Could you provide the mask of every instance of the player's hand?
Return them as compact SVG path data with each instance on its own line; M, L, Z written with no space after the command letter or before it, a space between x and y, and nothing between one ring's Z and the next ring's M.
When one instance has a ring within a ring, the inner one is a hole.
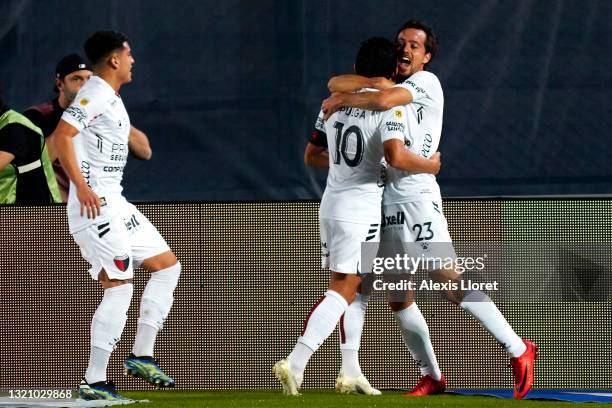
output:
M328 98L323 101L321 109L324 114L324 120L327 120L331 115L337 111L343 106L343 102L342 93L336 92L331 94Z
M432 171L431 173L436 176L439 172L441 168L441 153L437 152L433 154L429 160L431 162L432 166Z
M77 197L80 203L80 215L83 216L85 212L90 220L95 218L95 217L100 215L101 205L100 200L96 193L86 184L84 184L77 188Z

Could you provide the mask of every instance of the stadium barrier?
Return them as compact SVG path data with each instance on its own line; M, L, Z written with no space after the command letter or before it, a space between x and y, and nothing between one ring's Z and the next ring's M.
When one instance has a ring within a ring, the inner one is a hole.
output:
M175 304L156 345L156 356L182 389L226 389L279 388L270 370L274 362L286 355L294 344L308 310L327 286L328 274L320 268L320 246L318 232L318 202L216 203L178 203L138 204L139 208L158 228L182 262L183 273L175 294ZM445 199L444 210L455 242L502 242L558 243L560 248L553 269L540 277L526 261L524 276L518 274L512 279L553 282L563 295L535 301L504 300L499 306L519 335L536 340L542 351L536 366L536 388L607 388L612 370L611 277L612 253L592 261L566 248L576 243L612 243L612 199ZM103 292L89 277L86 265L68 232L64 206L33 207L5 206L0 208L2 243L0 254L0 390L33 388L74 389L84 372L88 357L90 320ZM496 388L513 386L505 352L476 322L452 304L429 299L418 303L429 325L434 349L451 388ZM378 388L401 388L415 385L419 371L405 348L388 307L381 301L372 301L368 310L360 355L363 371ZM139 297L147 278L145 272L138 270L135 279L135 293L126 329L109 365L109 376L123 389L147 389L143 382L122 376L121 361L129 352L134 338ZM340 365L337 330L314 356L306 371L304 387L332 387Z

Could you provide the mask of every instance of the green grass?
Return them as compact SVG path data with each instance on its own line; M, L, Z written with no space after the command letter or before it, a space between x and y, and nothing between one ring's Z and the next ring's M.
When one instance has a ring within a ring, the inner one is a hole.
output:
M442 395L418 398L410 398L402 397L399 392L385 392L380 396L342 395L336 393L331 390L303 390L302 396L296 397L283 396L280 390L248 391L183 391L167 390L148 392L126 391L121 394L134 399L148 399L151 403L139 405L143 408L164 407L177 407L181 408L200 407L257 407L274 408L305 407L309 408L320 407L331 408L338 407L361 408L389 408L417 407L421 408L454 407L460 408L487 407L503 408L508 407L527 408L536 407L549 408L578 407L577 403L566 403L551 401L510 400L488 397ZM601 407L612 407L612 405L604 404L588 403L584 408Z

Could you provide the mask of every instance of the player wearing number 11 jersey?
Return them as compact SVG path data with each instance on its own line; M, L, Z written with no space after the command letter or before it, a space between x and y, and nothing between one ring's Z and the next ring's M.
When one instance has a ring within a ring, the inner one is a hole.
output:
M306 148L323 153L327 145L329 171L326 189L320 205L320 224L323 266L331 270L329 289L312 308L305 322L300 338L289 356L275 364L273 371L282 384L285 394L297 395L302 382L304 369L309 359L331 333L349 304L354 300L360 281L360 255L361 243L365 241L378 241L383 184L380 179L380 162L384 155L393 155L397 165L406 170L417 172L428 171L436 174L439 169L439 159L427 160L410 153L403 148L407 125L405 111L402 107L382 112L375 112L358 109L342 109L325 122L320 114L315 133L319 146L312 143ZM381 38L372 38L361 45L355 64L356 71L362 75L391 77L396 69L394 47L388 40ZM363 376L354 380L359 387L371 388Z

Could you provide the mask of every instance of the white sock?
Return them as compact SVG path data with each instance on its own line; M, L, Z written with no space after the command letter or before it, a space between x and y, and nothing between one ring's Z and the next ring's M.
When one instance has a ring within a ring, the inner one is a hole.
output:
M92 383L106 380L106 369L110 356L121 336L127 319L127 314L133 293L133 285L131 283L105 289L103 297L92 319L91 328L91 345L90 358L85 378L88 383Z
M137 326L137 331L132 351L133 354L138 357L147 356L153 356L153 352L156 338L158 332L158 328L146 324L140 323Z
M347 308L348 304L342 296L333 290L328 290L323 298L320 299L312 308L305 322L301 337L299 339L294 349L288 358L291 369L295 375L301 376L308 361L313 352L317 350L320 346L334 330L341 316ZM311 353L306 352L303 346L311 350Z
M90 354L89 363L85 374L85 378L86 382L90 384L102 381L106 381L106 372L108 363L111 353L110 351L104 350L97 347L91 347Z
M349 306L341 318L339 323L340 339L340 344L342 359L342 363L341 370L346 377L353 378L362 375L358 357L358 351L360 347L361 338L365 319L365 314L369 297L358 293L355 299Z
M362 373L359 362L358 350L346 349L342 348L341 351L342 360L341 371L343 375L350 378L354 378L358 377L362 375Z
M139 316L136 336L132 350L132 353L137 356L153 356L153 351L156 337L164 322L167 317L173 303L173 292L177 285L181 270L181 264L178 263L170 267L152 273L146 285L141 298Z
M496 306L486 294L480 291L472 291L464 297L463 301L458 305L464 310L469 313L484 326L484 327L506 350L511 357L518 357L526 351L526 347L522 340L513 330Z
M394 317L401 332L403 339L413 358L417 363L423 376L429 375L436 380L441 380L441 374L433 348L431 343L427 324L416 303L412 303L409 307L394 313Z
M287 358L289 362L289 366L292 372L297 376L302 375L308 362L314 351L304 344L298 341L294 347L294 348Z

